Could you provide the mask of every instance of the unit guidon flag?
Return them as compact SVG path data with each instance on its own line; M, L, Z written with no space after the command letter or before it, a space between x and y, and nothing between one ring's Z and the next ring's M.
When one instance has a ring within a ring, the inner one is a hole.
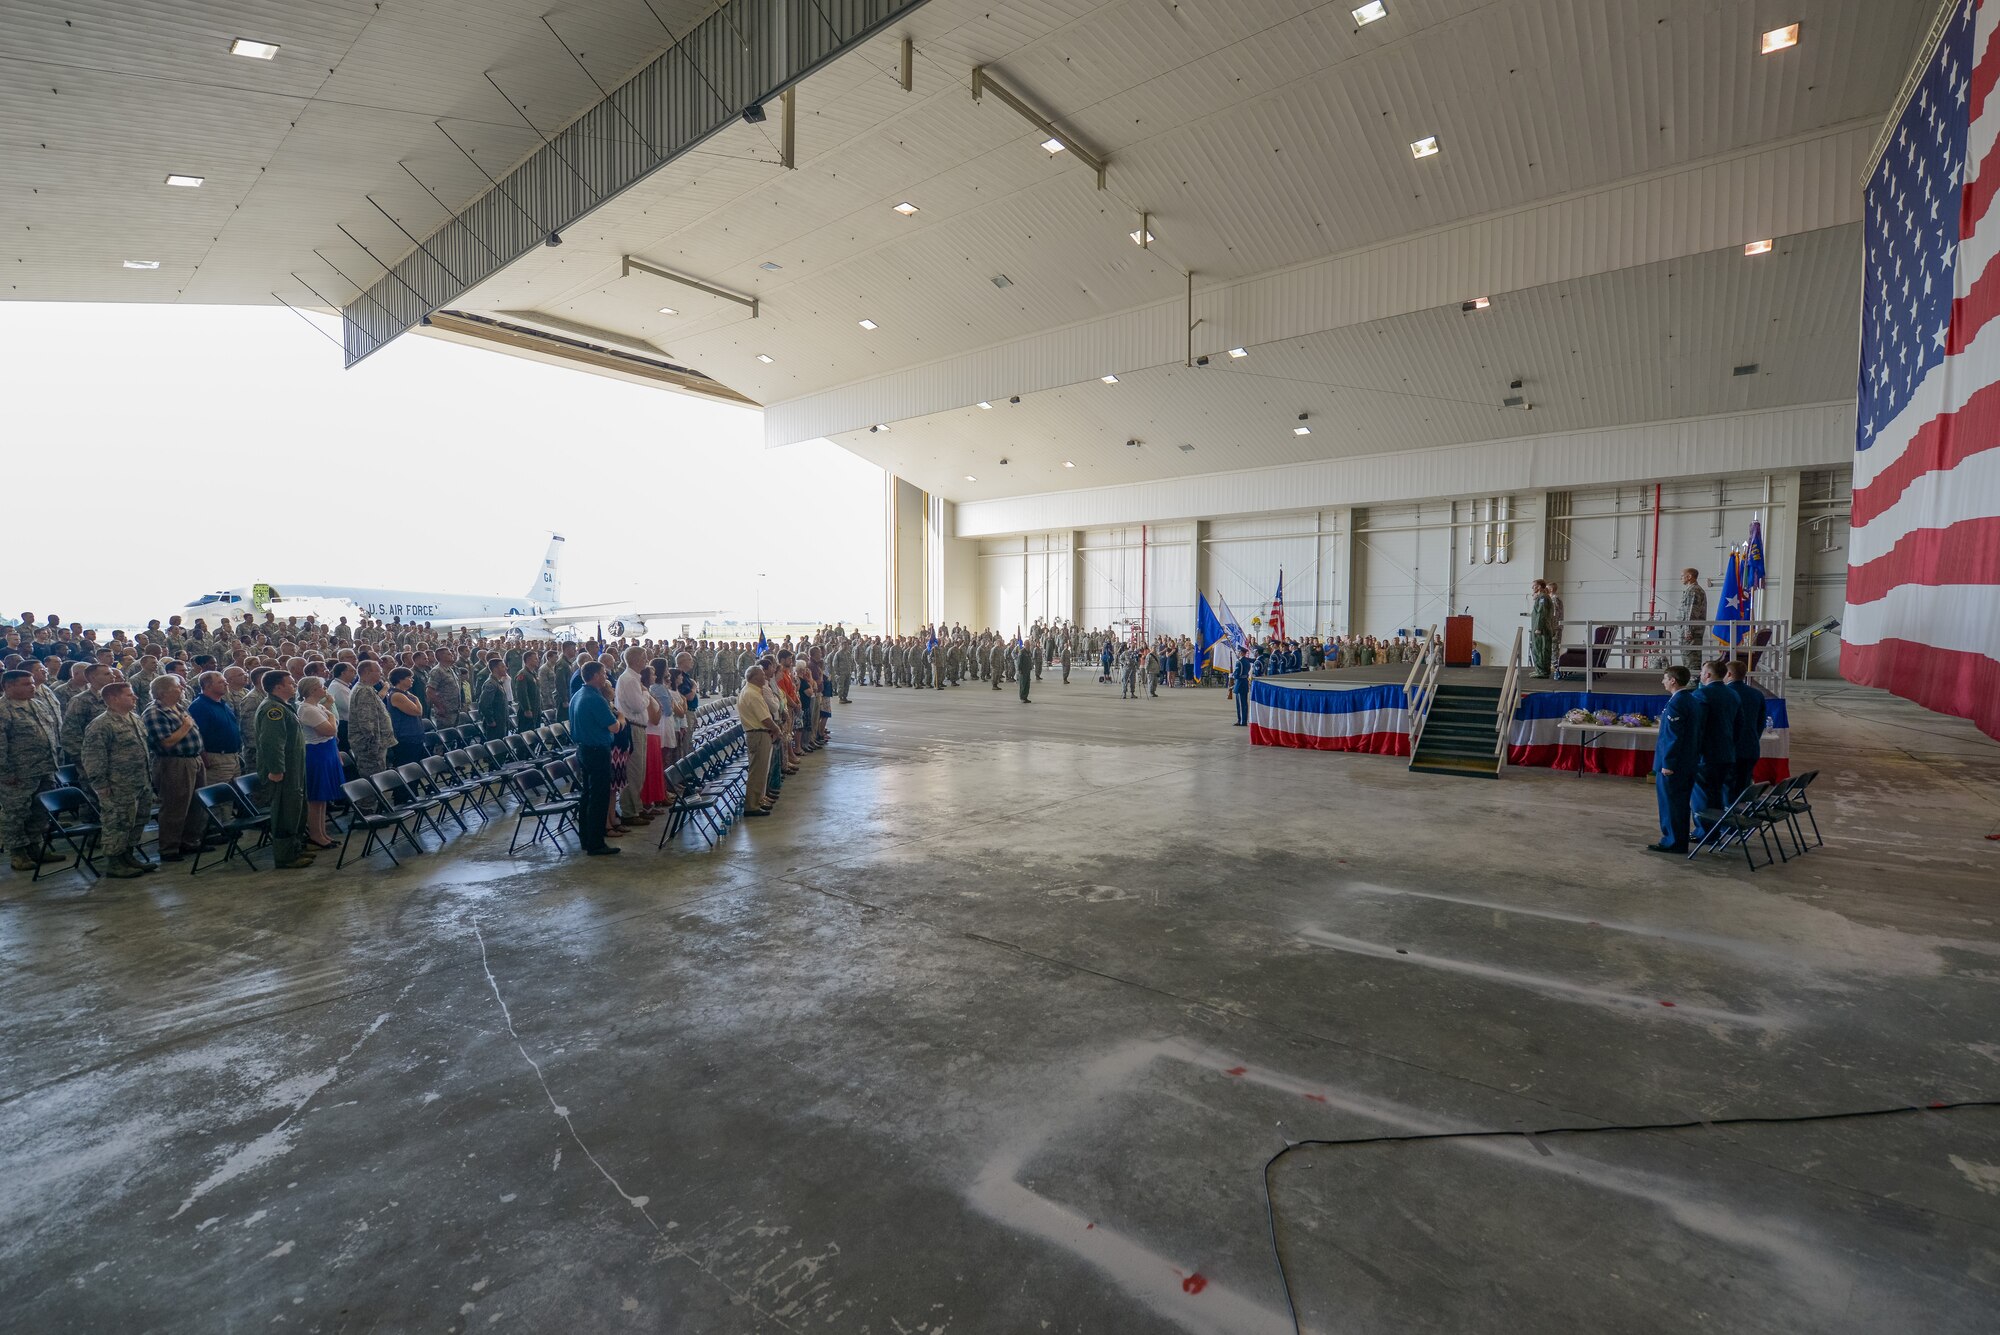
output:
M2000 211L1994 207L2000 179L2000 0L1959 0L1864 190L1865 259L1851 537L1841 671L1854 682L1883 687L1934 710L1970 718L1986 733L2000 738L2000 317Z

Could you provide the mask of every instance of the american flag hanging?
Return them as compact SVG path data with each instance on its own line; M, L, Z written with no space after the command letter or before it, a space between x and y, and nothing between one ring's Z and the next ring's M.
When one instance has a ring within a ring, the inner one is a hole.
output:
M1283 599L1283 574L1280 568L1276 592L1272 603L1269 620L1270 633L1275 639L1286 639Z
M2000 322L2000 213L1993 208L2000 185L2000 0L1959 0L1864 190L1865 263L1850 552L1840 671L1849 681L1886 688L1931 709L1970 718L1987 734L2000 737Z

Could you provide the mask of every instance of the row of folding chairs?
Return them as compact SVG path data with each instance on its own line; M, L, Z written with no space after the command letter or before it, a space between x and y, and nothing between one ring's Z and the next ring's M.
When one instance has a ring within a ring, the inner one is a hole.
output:
M561 830L564 821L574 826L573 812L551 807L551 785L570 775L574 748L568 744L566 728L556 723L488 742L474 740L395 768L347 781L342 788L351 809L335 869L342 868L356 831L363 834L362 858L380 849L399 864L393 847L402 840L416 851L425 851L421 834L427 825L443 844L447 819L466 832L468 812L487 822L489 802L500 808L510 791L516 798L519 815L510 853L514 852L525 820L537 819L536 840Z
M1704 831L1688 852L1690 861L1703 851L1723 853L1740 847L1751 870L1808 852L1804 829L1809 823L1813 838L1812 847L1824 846L1808 790L1819 774L1814 770L1773 783L1753 783L1725 809L1700 812L1694 817ZM1765 856L1763 864L1756 862L1750 842L1754 839L1762 846ZM1785 852L1785 842L1788 835L1794 848L1791 854Z
M61 850L71 854L71 862L60 870L82 870L93 876L99 875L95 859L102 835L101 813L72 766L63 766L43 780L36 798L44 820L37 867L31 879L38 881L44 870L39 859ZM198 787L194 796L206 830L204 845L191 861L190 874L198 873L211 844L225 848L224 863L240 856L254 867L252 853L269 843L269 815L259 806L255 776L240 776L232 781ZM250 848L242 847L245 837L258 836Z
M694 828L711 849L741 813L747 788L747 750L744 731L731 715L696 731L690 752L668 768L667 782L674 795L658 846L661 850L687 828Z

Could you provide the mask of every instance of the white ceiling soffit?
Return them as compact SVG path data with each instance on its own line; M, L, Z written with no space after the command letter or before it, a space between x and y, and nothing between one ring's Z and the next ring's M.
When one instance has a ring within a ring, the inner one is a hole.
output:
M1464 313L1457 304L1248 347L1245 359L1215 356L1205 368L1171 363L1031 394L1015 405L996 393L991 408L965 407L834 436L837 442L926 490L960 501L1081 486L1113 486L1216 472L1757 410L1850 397L1855 373L1858 223L1781 240L1771 254L1747 258L1739 246L1500 295L1487 310ZM1533 410L1501 406L1517 392Z
M1856 413L1852 401L1542 436L1518 442L1481 443L1349 458L1321 459L1276 467L957 503L953 508L954 536L969 538L1244 515L1271 514L1441 498L1490 496L1546 489L1649 483L1660 478L1714 476L1835 466L1851 458Z
M1756 239L1805 232L1859 221L1860 202L1851 182L1874 132L1871 121L1833 132L1455 225L1221 286L1196 278L1194 354L1277 340L1562 280L1602 274ZM1029 393L1136 369L1185 361L1188 349L1185 289L1149 305L766 407L766 445L784 445L1017 393Z
M491 281L491 303L539 309L653 338L654 294L618 278L617 256L636 254L762 300L759 320L690 321L667 332L676 355L767 404L784 405L1150 308L1171 311L1191 268L1205 290L1399 242L1616 188L1631 198L1578 210L1565 230L1534 216L1467 237L1467 286L1523 287L1572 271L1716 248L1744 227L1765 235L1810 230L1853 217L1852 166L1894 92L1931 0L1816 0L1798 49L1759 57L1760 6L1728 0L1395 0L1388 19L1356 30L1345 6L1287 0L932 1L899 26L799 86L798 171L777 168L774 122L717 135L703 159L649 180L588 219L590 250L535 253ZM991 98L975 105L967 86L973 65L984 64L1112 162L1106 191L1072 155L1042 153L1037 132ZM771 413L771 440L790 440L936 404L914 397L906 407ZM1117 330L1143 366L1179 355L1179 343ZM896 36L916 39L915 92L898 87ZM1384 291L1387 309L1419 309L1458 294ZM1144 210L1158 241L1148 252L1126 240ZM1414 161L1408 145L1428 133L1441 137L1439 156ZM1420 269L1409 264L1370 284L1387 289ZM1733 190L1762 206L1717 206Z
M8 298L29 300L184 301L222 304L337 303L375 279L382 270L336 227L343 223L376 255L392 263L412 245L366 198L371 195L417 236L491 188L479 168L498 176L541 144L484 76L487 71L542 131L553 130L601 97L542 21L543 14L606 88L616 85L670 44L668 35L637 0L456 0L65 0L0 0L0 125L0 179ZM650 0L677 34L714 6L712 0ZM269 62L228 54L237 37L278 44ZM433 124L440 119L480 164L469 163ZM198 189L165 186L168 173L203 177ZM125 259L160 261L158 270L124 270Z

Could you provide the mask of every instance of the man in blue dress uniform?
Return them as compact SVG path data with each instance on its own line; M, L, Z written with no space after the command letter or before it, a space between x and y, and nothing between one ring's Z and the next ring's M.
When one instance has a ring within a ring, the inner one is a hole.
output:
M1738 700L1726 684L1727 660L1716 660L1702 664L1701 683L1694 693L1702 703L1704 714L1695 787L1691 797L1691 809L1695 816L1694 836L1698 841L1706 832L1699 813L1724 810L1733 799L1734 780L1737 772L1737 730Z
M1236 726L1248 726L1248 721L1251 672L1250 654L1239 649L1231 673L1232 690L1237 714Z
M1645 846L1651 851L1684 855L1689 851L1690 804L1699 760L1704 714L1702 702L1689 685L1691 676L1685 667L1675 663L1664 670L1661 683L1671 694L1660 714L1654 764L1661 841Z
M1743 658L1729 660L1726 675L1727 686L1738 702L1736 733L1736 772L1726 800L1732 802L1754 782L1754 770L1761 753L1761 738L1767 722L1767 704L1764 694L1747 680L1748 664Z

